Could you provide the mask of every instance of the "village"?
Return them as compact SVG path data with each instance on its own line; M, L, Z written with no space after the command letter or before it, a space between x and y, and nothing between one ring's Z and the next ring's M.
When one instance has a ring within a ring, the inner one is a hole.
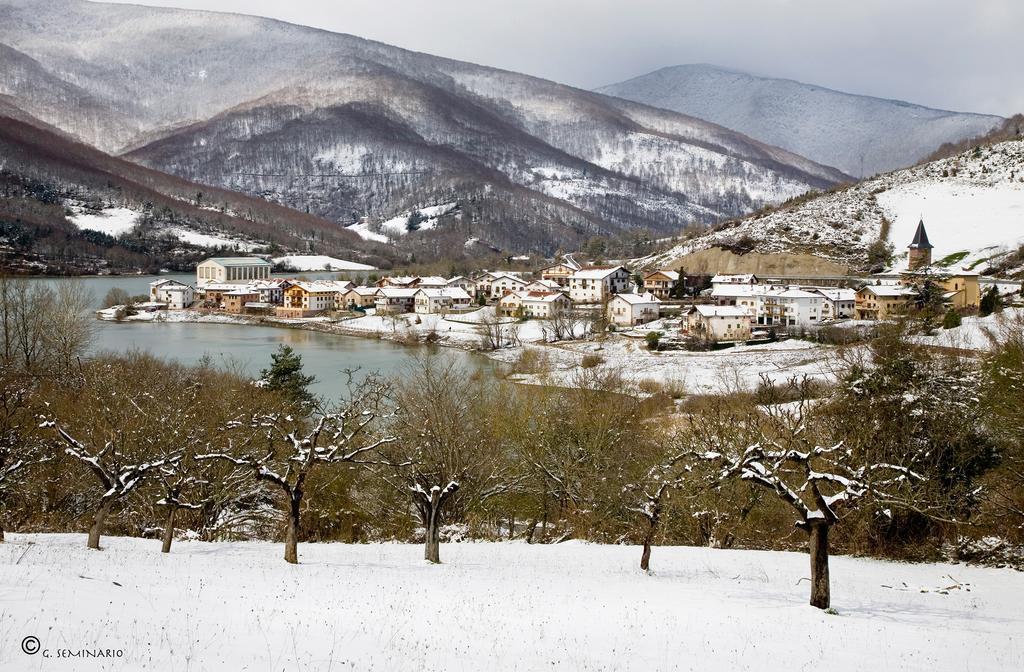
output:
M906 268L863 277L779 276L738 275L690 276L683 270L658 269L636 274L624 265L581 265L570 255L530 274L510 271L484 271L471 277L387 276L361 285L354 281L271 277L271 262L260 257L210 258L197 265L195 286L169 278L151 282L149 300L132 308L150 313L191 310L206 314L263 316L290 321L335 319L350 320L363 317L440 316L448 320L479 323L487 314L496 320L568 322L567 328L542 329L558 341L599 331L627 331L656 322L663 340L704 349L759 341L840 324L860 325L905 315L928 302L941 304L941 309L969 315L979 309L982 297L982 279L976 271L932 266L931 245L922 221L910 245ZM125 306L99 311L105 319L123 318Z

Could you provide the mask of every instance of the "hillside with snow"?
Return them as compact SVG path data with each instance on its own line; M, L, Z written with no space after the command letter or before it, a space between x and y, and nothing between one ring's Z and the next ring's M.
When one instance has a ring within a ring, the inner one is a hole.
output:
M14 0L0 5L0 89L31 115L78 138L146 166L202 183L241 192L348 225L365 216L383 222L414 210L454 202L475 204L465 219L444 218L416 235L438 239L437 248L454 249L473 237L511 251L552 253L558 246L572 248L595 235L611 235L639 227L665 233L734 216L848 179L842 172L705 121L523 75L422 54L363 39L250 16L65 0Z
M853 176L864 177L912 165L928 156L942 144L983 135L1001 123L1002 117L939 110L900 101L846 93L786 79L770 78L704 64L669 67L597 90L603 93L705 119L841 170Z
M680 244L643 262L646 266L672 265L694 253L718 247L742 256L752 252L770 255L807 253L856 270L866 270L879 260L870 258L869 248L880 239L893 246L894 255L888 265L905 268L908 244L919 221L923 219L933 248L933 261L942 266L961 266L983 273L997 273L1013 276L1024 274L1024 256L1019 251L1024 242L1024 141L1009 141L969 151L956 156L879 176L845 188L808 198L717 227Z

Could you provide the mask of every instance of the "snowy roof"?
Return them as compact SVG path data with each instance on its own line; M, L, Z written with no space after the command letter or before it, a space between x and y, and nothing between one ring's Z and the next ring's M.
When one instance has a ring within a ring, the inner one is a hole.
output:
M464 289L457 287L441 287L439 288L431 287L419 289L415 294L423 294L429 297L448 297L454 299L470 299L472 298Z
M734 274L730 275L722 274L713 276L712 281L713 284L753 284L757 282L756 276L753 274Z
M540 279L542 280L535 280L529 283L526 287L528 288L536 286L543 287L547 289L559 289L560 285L554 280Z
M803 290L798 288L790 287L791 288L777 289L772 289L764 293L767 296L771 296L783 298L821 298L819 293Z
M239 284L235 283L210 283L200 286L201 291L232 291L239 288Z
M656 270L645 274L644 278L646 279L658 274L664 275L664 276L673 281L679 280L679 274L677 271L667 270Z
M861 291L868 291L877 296L882 297L907 297L916 295L913 289L898 285L866 285Z
M856 296L856 291L852 289L844 288L826 289L828 288L819 288L814 290L816 292L831 301L854 301Z
M424 276L419 278L419 286L429 286L442 287L448 284L448 279L438 276Z
M581 269L575 272L572 277L582 279L603 279L619 270L626 270L621 266L614 266L610 267L590 267Z
M770 290L766 287L757 285L731 284L716 285L709 294L713 297L747 297L764 294Z
M411 298L418 292L423 290L416 288L386 287L378 288L377 295L378 297L389 298Z
M522 298L523 302L542 303L552 303L560 298L569 299L563 292L534 292L536 291L518 295Z
M214 262L222 266L228 267L239 266L271 266L271 262L259 257L221 257L207 259L201 263Z
M745 309L733 306L719 306L707 304L693 305L687 312L691 313L695 311L704 317L743 317L750 318L749 312Z
M310 293L335 293L345 291L353 285L350 281L330 281L322 280L306 281L296 280L288 282L292 286L298 287Z
M636 294L634 293L620 293L611 298L612 301L621 300L631 305L654 304L658 304L662 302L651 293Z
M225 296L255 296L259 294L255 290L251 290L247 288L239 288L229 292L225 292Z
M166 279L161 279L148 283L152 287L156 287L171 284L185 286L185 284L173 279L165 278Z
M348 292L354 292L361 296L367 296L376 295L381 289L377 287L365 286L356 286L348 289Z

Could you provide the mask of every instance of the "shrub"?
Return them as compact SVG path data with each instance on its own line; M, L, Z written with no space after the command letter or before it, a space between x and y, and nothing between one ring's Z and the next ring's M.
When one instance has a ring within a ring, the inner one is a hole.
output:
M604 362L604 360L600 355L594 354L585 354L580 363L580 367L586 369L595 368Z
M961 316L954 308L950 308L944 316L942 325L944 329L950 329L958 327L961 325Z
M660 341L663 333L659 331L652 331L647 334L645 338L648 349L652 351L657 351L660 346Z

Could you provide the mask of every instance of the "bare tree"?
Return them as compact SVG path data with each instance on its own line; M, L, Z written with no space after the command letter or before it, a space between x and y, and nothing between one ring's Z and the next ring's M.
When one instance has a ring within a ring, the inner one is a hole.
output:
M395 391L395 399L400 411L396 428L399 439L382 451L386 469L377 469L377 473L389 484L412 495L412 502L423 526L425 538L424 559L439 564L440 531L445 522L465 516L467 512L478 510L488 501L508 492L517 480L505 454L495 446L485 414L493 389L478 381L473 381L453 363L442 364L430 356L419 359L402 378Z
M66 443L65 453L85 464L101 483L105 490L94 513L94 521L89 533L88 543L89 548L98 550L107 517L116 503L135 490L150 473L166 465L172 464L180 459L180 455L148 462L133 463L117 449L113 441L106 441L102 447L89 448L53 421L46 421L44 425L55 429L59 437Z
M37 435L36 428L30 405L33 383L31 379L6 368L0 373L0 504L2 506L5 492L31 467L50 460L52 456L46 453L44 444ZM0 518L0 542L4 541L3 522Z
M922 478L909 468L896 464L873 461L870 456L856 452L839 441L820 443L821 434L815 431L811 410L812 401L803 397L793 404L761 405L745 415L734 419L734 427L739 427L741 435L716 432L713 424L691 419L691 440L701 444L690 453L695 458L712 464L715 468L710 476L715 484L738 478L769 490L794 511L797 517L796 527L808 533L811 571L811 605L823 609L830 607L829 556L829 531L840 520L843 510L853 509L869 498L878 503L894 504L907 500L905 488ZM756 442L742 443L742 432L752 432Z
M285 413L256 413L244 421L233 421L227 429L248 433L237 450L231 443L227 452L196 455L199 460L221 460L250 469L257 480L269 483L280 489L287 501L284 560L293 564L298 562L297 548L303 499L306 494L307 480L318 466L343 464L370 464L375 451L396 440L394 436L379 434L379 425L394 412L386 404L388 385L375 378L369 378L351 392L349 399L335 410L320 414L310 419L297 418ZM260 441L265 445L258 454L250 454Z

